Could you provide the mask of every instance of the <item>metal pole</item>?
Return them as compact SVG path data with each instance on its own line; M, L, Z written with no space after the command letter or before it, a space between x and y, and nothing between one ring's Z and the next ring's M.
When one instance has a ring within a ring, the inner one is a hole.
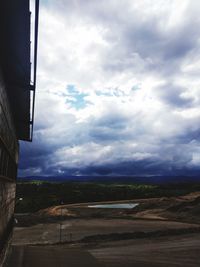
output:
M35 102L35 97L36 81L36 77L37 63L37 59L38 41L38 32L39 14L39 0L35 0L35 26L34 43L34 62L33 85L33 91L32 114L31 123L30 121L31 127L31 132L30 141L32 141L33 137L33 130L34 120Z
M62 206L64 203L61 199L60 204L60 232L59 230L60 234L59 240L60 244L62 240L62 214L63 216L62 211Z
M60 236L59 243L61 243L62 239L62 207L61 205L60 212L61 216L60 221Z

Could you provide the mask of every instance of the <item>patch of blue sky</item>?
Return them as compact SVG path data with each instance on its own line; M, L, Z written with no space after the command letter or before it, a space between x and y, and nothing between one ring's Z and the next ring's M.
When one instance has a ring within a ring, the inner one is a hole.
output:
M109 96L107 97L113 96L113 93L106 92L96 91L96 95L99 96Z
M113 97L113 96L117 97L128 96L130 93L125 92L125 91L118 88L113 88L115 89L111 89L110 92L104 91L103 92L99 90L97 92L96 90L96 95L99 96ZM131 91L136 91L141 89L141 85L139 84L135 85L131 88Z
M138 85L134 85L131 89L133 91L140 90L141 89L141 85L139 83Z
M49 5L50 1L51 0L43 0L42 2L41 0L41 5Z
M96 90L96 95L99 96L104 96L111 97L115 96L119 97L125 95L125 92L122 90L118 88L112 88L114 89L110 89L110 92L104 91L105 92L97 91Z
M85 97L89 95L88 94L82 93L78 91L74 85L68 85L67 88L67 96L71 98L66 100L73 108L78 109L82 109L86 107L89 103L89 101L85 100Z

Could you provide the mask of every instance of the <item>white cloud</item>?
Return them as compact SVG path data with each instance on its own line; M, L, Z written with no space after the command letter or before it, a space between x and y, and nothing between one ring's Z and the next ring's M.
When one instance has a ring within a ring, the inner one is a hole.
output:
M73 169L72 173L79 173L90 166L109 166L126 162L130 162L130 166L142 161L145 163L139 167L143 174L147 164L163 169L163 165L172 170L195 166L198 160L195 148L199 147L200 137L199 121L200 117L200 83L199 74L200 24L199 17L200 5L195 1L150 0L136 1L127 0L119 1L110 0L94 1L80 1L58 0L41 3L39 33L38 73L37 96L34 142L31 148L35 151L32 156L23 143L21 168L23 173L34 173L27 163L25 157L32 162L33 167L42 174L52 173L54 168L61 174L66 168ZM25 155L23 159L23 150Z

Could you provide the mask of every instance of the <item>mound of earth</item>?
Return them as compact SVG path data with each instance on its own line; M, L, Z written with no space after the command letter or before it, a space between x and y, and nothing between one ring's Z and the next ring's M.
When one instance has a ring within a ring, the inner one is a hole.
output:
M168 197L145 199L141 199L125 201L116 201L112 203L138 203L139 205L134 208L130 209L115 209L89 208L88 204L74 204L50 207L24 217L20 215L20 225L26 226L39 223L52 222L62 219L63 220L68 219L83 218L87 219L92 218L127 218L132 219L134 218L141 219L172 220L184 222L196 223L200 223L200 192L195 192L184 196L178 197Z
M196 193L191 193L187 195L179 197L162 198L156 199L151 199L147 201L146 200L137 207L135 208L134 212L134 216L137 217L149 219L155 218L156 219L170 219L188 222L195 222L200 223L200 192L194 192Z

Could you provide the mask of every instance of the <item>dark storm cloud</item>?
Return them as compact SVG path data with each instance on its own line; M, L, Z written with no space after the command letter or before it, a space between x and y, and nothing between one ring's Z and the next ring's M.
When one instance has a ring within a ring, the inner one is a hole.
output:
M162 100L164 102L174 107L178 107L183 108L192 107L194 104L194 99L191 97L184 97L184 93L187 92L187 88L185 88L171 84L170 83L162 86L157 89L157 94Z
M141 66L138 66L138 57L145 62L143 72L154 72L160 75L167 76L175 76L180 70L180 63L186 55L192 51L198 46L199 30L197 21L190 21L171 31L165 31L165 26L161 27L155 18L150 18L141 24L139 19L132 22L127 27L119 26L116 36L113 36L114 49L110 53L108 57L111 60L106 60L105 64L105 68L114 71L121 71L124 69L131 69L135 71L140 70ZM115 61L116 55L121 56L120 60ZM137 55L137 58L133 55Z
M97 175L99 176L104 175L122 176L125 175L129 176L152 175L159 175L163 176L168 175L195 175L199 174L199 168L192 168L188 166L180 166L182 167L177 166L176 161L172 164L166 164L166 161L160 161L154 162L156 161L150 160L127 161L123 161L118 163L107 164L101 165L93 165L74 168L63 168L61 175L75 175L81 175L85 176L90 175L94 176ZM45 172L53 174L58 175L54 169L49 169Z
M21 172L26 174L26 170L27 170L31 169L33 173L36 172L36 173L40 173L40 171L45 169L45 165L48 161L48 159L51 155L54 148L53 146L48 146L50 147L45 146L45 144L38 143L38 142L36 139L34 142L34 147L32 144L23 142L20 143L20 150L23 151L23 155L24 156L20 157L19 167Z

